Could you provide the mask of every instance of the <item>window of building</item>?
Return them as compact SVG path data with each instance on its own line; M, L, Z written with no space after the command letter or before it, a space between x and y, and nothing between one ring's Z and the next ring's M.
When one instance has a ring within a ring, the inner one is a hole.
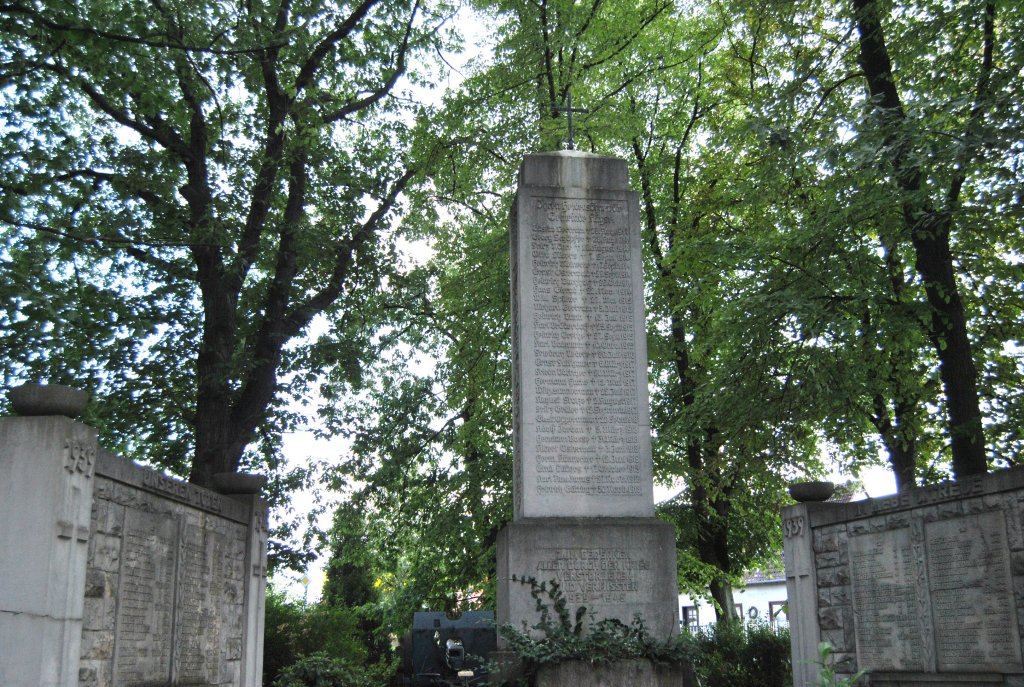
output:
M770 626L774 629L788 626L787 601L773 601L769 603Z
M682 610L682 626L692 631L695 631L699 629L699 619L698 608L695 606L684 606L680 609Z

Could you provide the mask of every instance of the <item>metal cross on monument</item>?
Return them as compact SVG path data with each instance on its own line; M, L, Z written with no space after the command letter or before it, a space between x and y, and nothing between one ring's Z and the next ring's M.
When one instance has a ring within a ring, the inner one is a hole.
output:
M566 95L566 107L555 107L556 111L567 113L567 121L568 133L567 146L568 150L575 150L573 124L572 117L572 113L576 112L585 114L590 112L588 110L580 108L573 108L572 103L571 85L567 90Z

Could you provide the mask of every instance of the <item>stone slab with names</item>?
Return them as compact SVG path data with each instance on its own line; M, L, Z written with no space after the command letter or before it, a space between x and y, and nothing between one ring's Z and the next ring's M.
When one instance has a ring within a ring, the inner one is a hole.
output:
M125 687L148 684L227 685L254 685L261 668L252 653L259 653L255 638L246 636L256 629L248 619L262 607L264 552L252 550L253 542L265 541L266 507L253 495L233 497L212 492L138 467L109 454L101 453L93 512L94 543L89 553L84 638L89 649L83 652L81 671L95 687Z
M675 533L673 526L654 518L642 261L637 194L629 189L625 161L576 151L528 155L520 168L518 189L510 220L514 437L514 518L498 535L497 623L531 628L539 618L529 586L512 578L559 582L571 611L584 606L593 620L616 619L628 624L638 615L656 636L667 637L678 632Z
M0 419L0 538L0 686L133 687L159 685L254 687L261 683L266 553L266 505L256 493L219 493L177 480L113 455L98 446L95 430L58 413ZM66 386L56 390L67 397Z
M1014 469L924 488L907 490L891 497L844 504L800 504L783 510L794 667L821 641L829 641L845 674L866 669L871 685L925 685L995 684L1016 687L1024 684L1021 637L1024 618L1024 470ZM815 685L813 670L796 668L794 687ZM790 559L806 564L790 565Z
M651 517L654 513L651 457L643 278L637 198L628 188L625 161L565 150L560 153L528 156L522 165L510 229L512 289L515 468L515 517Z

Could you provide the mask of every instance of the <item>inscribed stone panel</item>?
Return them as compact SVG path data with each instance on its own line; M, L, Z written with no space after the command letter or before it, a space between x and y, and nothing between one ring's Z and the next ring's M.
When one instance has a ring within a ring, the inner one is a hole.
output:
M850 536L848 540L858 664L861 668L911 671L924 670L924 648L915 582L916 573L912 557L911 536L909 527L894 530Z
M528 585L512 580L533 579L539 583L557 582L571 613L580 607L587 608L587 617L597 620L614 618L628 625L638 614L653 635L663 638L678 631L676 603L675 532L671 526L656 519L617 518L613 519L594 519L587 525L580 519L550 519L520 520L504 528L498 538L497 607L499 621L532 627L540 619Z
M629 193L609 194L605 197L557 195L558 189L521 188L513 231L513 343L515 423L517 460L515 476L517 517L618 515L651 516L651 475L646 383L646 354L638 227L633 227Z
M535 570L537 580L553 579L559 581L566 600L571 605L636 603L639 598L650 594L653 586L651 577L652 563L648 558L638 557L637 552L622 548L592 547L573 547L556 549L540 549L536 551L540 557Z
M126 510L121 550L115 633L114 668L114 687L170 681L171 676L174 606L175 565L178 542L178 521L165 515L130 508Z
M1020 670L1021 666L1021 651L1012 586L1005 518L1002 512L988 512L926 523L925 530L929 583L939 671L966 671L986 669Z
M177 595L178 613L175 642L175 674L178 681L185 684L208 684L217 674L217 665L220 659L217 643L219 632L219 615L216 611L222 585L219 575L220 569L212 566L213 545L212 534L198 524L188 524L179 548L179 571Z
M643 493L639 464L640 453L635 430L639 415L635 370L636 352L632 326L633 276L631 272L626 202L532 196L535 212L531 230L534 323L535 397L537 416L537 492L547 495L639 495Z

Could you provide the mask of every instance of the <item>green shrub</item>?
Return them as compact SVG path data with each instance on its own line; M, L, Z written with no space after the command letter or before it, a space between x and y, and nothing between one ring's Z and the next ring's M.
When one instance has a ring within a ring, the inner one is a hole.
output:
M267 588L265 609L263 667L263 684L272 685L283 669L295 662L298 657L297 650L299 629L303 620L303 610L300 605L287 602L284 595Z
M316 653L300 658L282 670L276 680L272 683L273 687L355 687L352 677L352 667L348 662L342 659L332 658L324 653Z
M288 673L294 684L297 675L306 675L313 670L328 670L323 661L345 665L351 675L357 676L358 680L350 684L363 684L360 676L373 674L375 682L367 683L376 687L388 683L388 673L394 672L394 664L389 655L381 657L380 662L370 663L368 649L364 641L365 632L361 622L363 609L288 601L282 594L268 590L266 602L264 645L263 684L276 686L278 679L286 674L286 669L294 665L300 673ZM334 685L334 682L320 682L308 683L316 685Z
M603 620L586 625L587 608L581 607L570 613L559 584L555 581L539 583L534 577L520 578L513 576L513 580L529 586L541 620L532 629L539 631L540 636L536 638L523 629L508 625L501 626L500 632L515 653L523 659L527 677L543 665L575 660L597 664L633 659L647 659L656 664L690 665L694 651L692 638L687 635L678 636L663 640L652 637L640 619L636 618L628 625L617 620Z
M751 671L749 687L787 687L792 684L792 677L790 635L788 628L774 630L765 624L753 624L747 626L747 646L744 654Z
M819 687L853 687L865 673L863 670L847 677L842 677L836 674L833 658L834 654L834 650L830 643L826 642L820 642L818 647L820 668L818 678Z
M388 684L397 667L397 661L385 661L367 666L341 658L334 657L324 652L319 652L299 658L282 670L276 680L272 683L272 687L381 687Z
M792 683L789 633L787 629L775 630L763 624L720 623L694 634L696 642L696 655L695 666L703 687L789 687Z

